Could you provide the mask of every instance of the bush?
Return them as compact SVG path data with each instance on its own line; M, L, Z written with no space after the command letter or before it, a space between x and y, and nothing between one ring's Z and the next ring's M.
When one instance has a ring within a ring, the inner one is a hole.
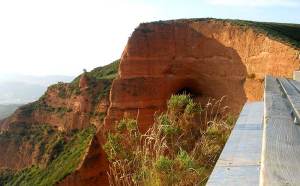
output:
M185 169L189 169L196 168L195 164L196 166L196 164L193 159L185 150L181 149L180 148L179 154L178 152L177 158L176 158L179 163L181 168Z
M109 133L107 139L107 141L103 148L104 148L105 151L107 155L109 160L114 160L118 158L122 158L121 156L125 153L123 153L124 151L123 146L121 144L121 137L117 134L113 134Z
M183 94L181 95L172 95L168 102L168 109L171 111L183 111L188 104L192 102L193 102L190 96L191 95Z
M201 113L202 109L200 105L196 103L191 101L191 102L188 103L185 108L185 114L190 115L194 114Z
M137 121L133 119L124 119L120 122L123 123L124 123L126 127L126 128L130 133L134 131L138 130Z
M219 100L211 100L205 107L201 108L200 104L196 103L189 95L184 94L182 95L173 95L168 102L168 110L164 113L155 117L155 122L145 134L141 134L137 126L137 122L132 119L122 119L117 126L114 134L109 134L107 138L107 142L104 147L110 161L109 179L110 185L204 185L226 141L232 127L233 118L227 117L226 108L221 106L223 98Z
M174 164L173 160L172 160L165 156L160 156L156 162L155 165L156 170L158 170L158 172L165 173L165 174L169 174L172 170L173 164Z

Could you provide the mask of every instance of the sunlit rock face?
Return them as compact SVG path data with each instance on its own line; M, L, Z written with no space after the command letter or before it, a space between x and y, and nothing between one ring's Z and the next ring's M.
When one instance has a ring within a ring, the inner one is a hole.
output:
M223 103L230 107L232 113L238 113L246 101L253 101L262 99L263 91L263 83L265 74L288 77L292 77L293 71L299 67L299 61L296 50L280 42L273 40L262 34L256 32L250 28L242 28L224 21L210 20L177 20L142 24L133 32L122 55L118 78L113 81L110 98L111 104L105 122L106 128L112 128L115 122L124 117L138 118L141 129L145 129L153 123L153 113L163 111L166 106L166 100L173 94L186 90L191 93L203 103L210 98L219 98L226 95L228 101Z

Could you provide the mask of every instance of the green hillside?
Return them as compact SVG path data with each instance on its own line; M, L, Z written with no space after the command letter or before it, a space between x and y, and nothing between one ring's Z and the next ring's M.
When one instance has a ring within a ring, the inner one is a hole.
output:
M59 181L73 172L77 168L81 161L87 148L95 133L95 127L91 127L84 130L80 131L71 132L67 134L57 133L56 135L60 137L56 141L58 142L51 144L45 144L41 147L45 148L52 145L51 149L53 160L49 161L46 166L38 166L36 165L18 172L15 172L7 170L2 172L0 170L0 185L14 186L23 185L32 185L37 186L54 185ZM69 139L69 143L63 142L63 140L67 135ZM51 133L54 133L53 129Z
M39 158L34 165L31 166L19 171L8 169L0 169L0 185L53 185L72 173L78 166L82 160L84 154L89 147L91 141L95 134L96 130L94 126L91 126L85 129L68 131L59 131L45 123L45 124L34 125L22 123L14 123L8 131L0 133L0 144L12 144L19 150L24 144L30 145L35 153L37 153ZM85 72L89 79L89 82L92 90L96 91L97 96L93 96L93 102L99 101L100 97L106 96L108 94L113 80L117 75L119 60L105 66L96 68L90 72ZM54 109L42 104L43 96L42 96L39 101L23 106L19 109L28 117L32 117L31 113L38 109L46 110L50 111ZM67 85L66 92L74 93L72 89L77 90L79 87L79 83L80 75ZM104 89L97 89L95 88L98 83L104 83ZM62 84L61 82L50 87L55 88L59 88ZM70 99L68 96L62 96L66 99Z
M282 42L287 43L294 47L298 49L300 49L300 24L281 23L265 22L246 21L244 20L225 20L223 21L228 21L234 24L244 27L249 27L253 28L257 31L265 34L271 38L278 40Z

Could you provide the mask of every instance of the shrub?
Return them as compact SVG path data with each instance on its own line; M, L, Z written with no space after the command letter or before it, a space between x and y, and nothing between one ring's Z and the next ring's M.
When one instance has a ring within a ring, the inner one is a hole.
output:
M224 145L232 127L233 118L227 117L226 108L221 106L223 98L219 100L211 100L202 108L188 95L173 95L168 102L168 110L164 113L155 117L155 121L153 125L145 134L141 134L138 129L136 120L130 119L122 119L117 126L114 134L109 134L107 138L107 142L104 147L111 163L110 168L108 173L110 185L204 185ZM133 131L135 135L132 135Z
M113 134L109 133L107 139L107 141L103 148L108 156L109 161L110 160L113 160L120 156L124 149L123 148L121 144L121 137L117 134Z
M196 164L193 159L185 150L181 149L180 148L179 154L178 152L177 158L176 158L179 163L181 168L185 169L196 168L195 164L196 166Z
M158 122L161 128L162 133L167 136L174 136L180 133L180 129L179 127L174 125L174 123L172 123L168 116L169 115L163 114L158 117Z
M155 163L155 167L157 171L158 169L158 172L165 173L165 174L169 174L172 170L173 164L174 164L173 160L172 160L165 156L160 156Z
M192 101L191 101L186 105L185 110L185 114L190 115L198 113L201 113L202 109L200 105L199 104Z
M168 102L168 109L171 111L180 111L184 110L187 105L191 102L192 102L192 100L190 96L191 95L183 94L181 95L172 95Z

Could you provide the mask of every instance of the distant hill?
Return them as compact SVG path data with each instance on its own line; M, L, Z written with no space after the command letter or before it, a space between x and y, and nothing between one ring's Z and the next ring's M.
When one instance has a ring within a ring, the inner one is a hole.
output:
M22 105L16 104L12 104L10 105L0 105L0 120L5 118L9 116L20 106Z
M65 82L70 82L73 78L74 77L64 76L46 76L40 77L36 76L14 75L9 75L5 76L1 76L0 79L0 104L10 105L11 104L22 104L35 101L36 100L44 93L49 85L54 84L60 81Z

